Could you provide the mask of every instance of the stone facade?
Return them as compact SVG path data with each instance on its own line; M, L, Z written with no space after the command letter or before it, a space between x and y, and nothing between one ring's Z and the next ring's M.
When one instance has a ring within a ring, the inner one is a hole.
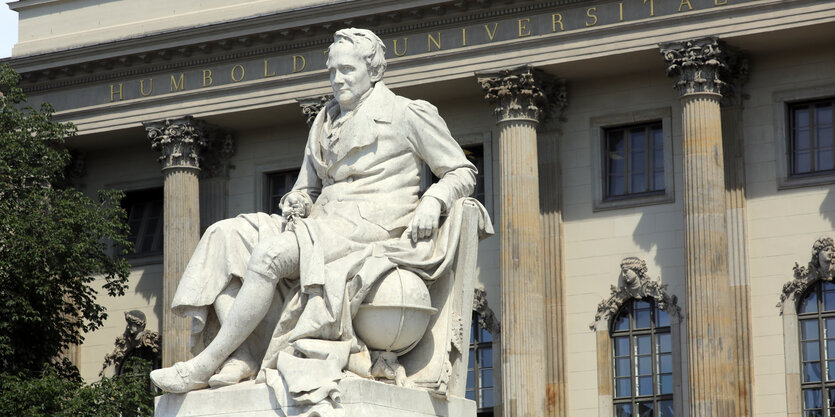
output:
M674 407L681 416L706 414L705 404L725 404L711 415L801 416L802 401L799 397L797 315L789 313L794 303L777 300L794 300L814 278L807 263L810 245L835 229L835 174L791 175L789 107L794 103L835 98L835 46L835 6L830 1L758 0L486 2L468 1L343 2L295 1L273 5L243 1L180 2L175 13L165 2L149 2L139 10L128 2L21 1L13 4L21 19L20 39L10 63L21 72L32 103L54 102L60 118L77 124L80 136L68 144L85 156L84 192L112 186L129 191L160 188L169 184L142 123L191 116L230 134L234 144L219 175L181 183L168 200L199 202L189 220L267 210L272 190L269 173L297 170L307 135L306 120L329 91L323 52L334 30L347 25L375 29L388 47L387 85L400 95L432 102L465 147L481 145L487 208L493 216L498 235L480 243L477 284L502 327L493 341L495 415L526 415L519 392L531 392L536 406L527 414L571 417L612 416L612 393L602 393L598 379L611 357L598 357L607 334L587 328L598 313L597 303L610 297L622 258L639 257L682 309L675 378L683 382ZM164 288L177 272L162 264L178 257L169 249L165 254L132 258L131 290L122 299L101 299L111 314L104 327L88 336L76 355L84 378L96 380L104 358L124 329L123 312L136 309L146 313L148 330L159 331L166 344ZM627 126L645 126L660 123L665 138L664 193L607 198L606 133ZM486 84L478 78L522 67L565 82L538 90ZM731 364L697 350L697 340L713 343L708 331L741 336L722 346ZM496 101L524 97L500 108L529 115L528 120L499 124L485 96ZM545 365L529 387L515 387L514 371L526 361ZM211 188L212 213L203 210L204 187ZM709 381L715 392L696 391L696 381ZM206 221L190 228L189 236L198 236ZM171 236L185 221L179 220L167 229ZM539 112L551 117L539 124Z

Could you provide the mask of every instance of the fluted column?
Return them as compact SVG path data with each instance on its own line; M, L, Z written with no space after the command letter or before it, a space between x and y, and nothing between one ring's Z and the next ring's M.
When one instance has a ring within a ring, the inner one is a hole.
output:
M544 74L526 66L492 73L476 74L488 101L495 104L499 130L501 210L500 215L500 257L502 303L501 320L503 327L501 342L502 372L502 415L509 417L540 417L546 414L545 390L546 376L544 295L543 252L543 236L540 215L539 180L536 130L547 103L542 84Z
M668 75L680 77L676 87L681 95L683 136L686 287L686 312L688 344L690 417L735 417L737 403L747 396L741 390L748 389L740 383L735 362L743 348L736 334L736 307L728 267L728 239L727 235L725 179L720 101L726 85L722 80L727 68L724 50L715 38L704 38L684 42L661 45L661 52L668 64Z
M172 300L181 276L199 240L200 234L199 189L198 175L199 171L199 152L208 144L201 128L202 123L189 116L179 118L145 123L147 134L152 143L152 148L162 154L160 158L164 180L163 298L162 348L163 366L167 367L190 358L190 319L177 316L171 311Z

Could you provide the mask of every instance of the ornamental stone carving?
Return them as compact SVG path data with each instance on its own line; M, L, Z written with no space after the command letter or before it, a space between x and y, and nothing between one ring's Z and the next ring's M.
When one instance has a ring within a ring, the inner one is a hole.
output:
M316 117L321 110L329 101L333 99L333 95L321 95L323 96L303 98L297 100L302 109L302 114L305 116L308 127L311 127Z
M636 257L626 257L621 262L621 271L619 279L622 283L618 286L611 286L611 296L607 299L599 302L594 321L589 326L592 331L598 328L606 328L610 320L623 306L629 299L650 299L656 302L657 307L672 316L681 317L681 310L677 303L677 296L666 293L667 285L651 279L648 274L645 261Z
M205 128L205 123L190 116L184 116L177 118L167 119L160 121L143 123L148 137L152 143L152 149L162 153L158 160L163 164L163 169L176 168L185 168L200 169L200 153L208 144Z
M684 41L661 44L660 51L667 64L667 76L678 76L679 80L675 85L681 96L697 93L703 93L726 94L728 90L728 53L724 45L716 37L708 37Z
M555 108L563 108L567 103L565 85L557 81L553 76L529 66L525 65L520 67L500 70L497 72L476 74L480 85L485 93L485 99L496 106L494 112L500 122L511 120L526 120L536 123L545 122Z
M474 288L474 297L473 310L479 314L479 326L484 329L487 329L494 337L498 335L501 330L499 319L488 305L488 302L485 289L480 288Z
M788 300L795 301L812 285L819 280L832 282L835 277L835 243L831 237L821 237L815 241L812 247L811 259L806 266L800 266L797 262L793 268L794 278L790 281L784 284L777 307L782 309Z
M102 369L98 375L103 376L106 369L111 365L115 365L115 375L121 375L125 373L125 365L130 357L137 357L150 361L153 369L159 368L161 361L161 349L160 336L158 332L154 331L145 330L146 322L146 317L144 313L138 310L132 310L125 313L125 318L127 325L123 335L118 337L115 342L115 348L113 352L106 355Z

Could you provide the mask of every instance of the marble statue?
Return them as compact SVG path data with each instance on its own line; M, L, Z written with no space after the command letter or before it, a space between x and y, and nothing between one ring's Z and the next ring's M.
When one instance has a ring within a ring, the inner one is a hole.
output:
M282 216L259 213L243 215L213 224L203 235L181 279L172 306L175 313L192 317L194 358L151 373L152 382L165 391L175 393L234 384L251 378L289 394L295 404L308 404L313 415L340 405L339 381L345 377L386 378L405 386L408 382L396 356L416 346L415 340L390 351L362 340L353 324L367 297L386 298L376 293L382 281L411 279L412 297L429 297L418 293L450 270L450 260L457 250L464 201L478 206L480 236L493 234L486 210L474 200L465 198L474 190L476 171L453 138L435 107L426 102L397 96L381 81L386 67L384 44L374 33L363 29L338 30L328 50L327 67L334 96L317 115L311 127L298 180L292 190L281 199ZM439 179L419 198L420 172L424 162ZM419 310L432 312L430 307L415 306Z

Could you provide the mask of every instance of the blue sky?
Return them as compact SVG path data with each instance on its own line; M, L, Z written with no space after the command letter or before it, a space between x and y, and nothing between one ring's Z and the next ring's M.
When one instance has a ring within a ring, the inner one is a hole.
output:
M0 58L5 58L10 56L12 47L18 40L18 32L17 13L11 11L8 7L9 0L3 0L0 6Z

